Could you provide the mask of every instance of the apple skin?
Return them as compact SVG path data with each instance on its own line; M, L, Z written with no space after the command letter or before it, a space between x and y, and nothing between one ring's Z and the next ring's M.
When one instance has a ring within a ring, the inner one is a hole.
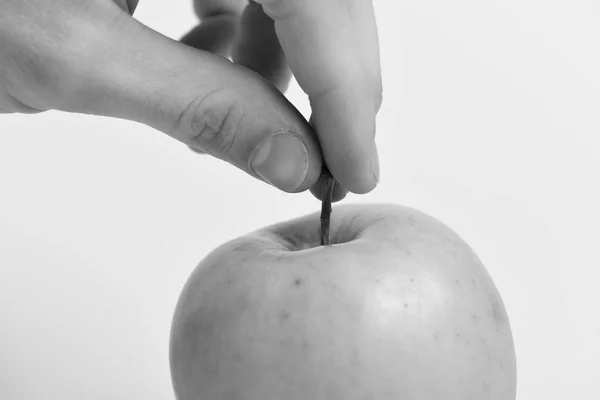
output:
M516 398L516 358L510 324L498 291L478 257L458 235L440 221L412 208L391 204L347 204L333 207L331 225L331 246L319 246L319 213L272 225L221 245L200 263L187 282L177 304L171 329L170 361L173 386L178 400L512 400Z

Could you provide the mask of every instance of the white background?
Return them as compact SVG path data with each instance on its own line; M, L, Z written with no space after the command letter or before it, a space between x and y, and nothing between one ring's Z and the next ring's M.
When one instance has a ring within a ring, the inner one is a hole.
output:
M381 185L369 195L348 197L346 202L392 202L413 206L435 216L454 228L479 254L502 293L512 323L518 357L519 399L566 399L589 400L600 398L600 254L600 4L595 0L489 0L485 2L462 0L381 0L375 2L381 41L385 101L378 118L378 141L382 168ZM209 251L226 240L271 223L318 210L319 204L308 192L297 196L281 193L226 164L192 153L185 146L143 125L111 119L51 112L35 116L0 116L0 399L120 399L173 400L168 364L168 337L172 312L180 290L193 268ZM196 22L187 1L142 0L136 18L168 36L178 38ZM295 84L287 94L306 116L309 112L307 102Z

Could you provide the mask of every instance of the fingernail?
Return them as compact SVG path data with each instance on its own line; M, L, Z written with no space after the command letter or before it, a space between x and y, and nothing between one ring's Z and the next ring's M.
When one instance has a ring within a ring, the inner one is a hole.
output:
M377 148L375 143L373 143L372 153L371 160L371 170L374 177L377 183L379 183L380 175L379 158Z
M298 188L304 181L308 170L309 158L307 149L303 142L291 132L285 131L275 134L263 140L254 151L250 158L250 168L265 181L278 188L285 191L292 191Z

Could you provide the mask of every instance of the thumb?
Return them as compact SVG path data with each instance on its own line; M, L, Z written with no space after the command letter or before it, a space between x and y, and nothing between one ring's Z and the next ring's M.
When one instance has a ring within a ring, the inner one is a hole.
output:
M112 3L104 10L111 27L95 35L92 43L86 43L86 57L74 64L86 65L76 69L78 87L72 91L75 95L60 108L64 110L126 119L141 122L165 133L185 144L228 162L249 174L287 192L301 192L317 183L321 168L321 155L315 133L302 116L281 93L256 73L232 63L225 58L192 48L161 35L136 21Z

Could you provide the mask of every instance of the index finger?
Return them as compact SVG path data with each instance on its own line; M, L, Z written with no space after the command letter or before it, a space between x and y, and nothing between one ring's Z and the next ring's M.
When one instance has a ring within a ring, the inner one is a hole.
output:
M338 182L345 188L354 193L367 193L376 186L378 179L378 160L374 143L375 133L375 118L380 106L382 89L377 32L373 7L371 0L257 0L269 16L275 20L275 28L291 68L299 84L310 98L315 126L328 167Z

